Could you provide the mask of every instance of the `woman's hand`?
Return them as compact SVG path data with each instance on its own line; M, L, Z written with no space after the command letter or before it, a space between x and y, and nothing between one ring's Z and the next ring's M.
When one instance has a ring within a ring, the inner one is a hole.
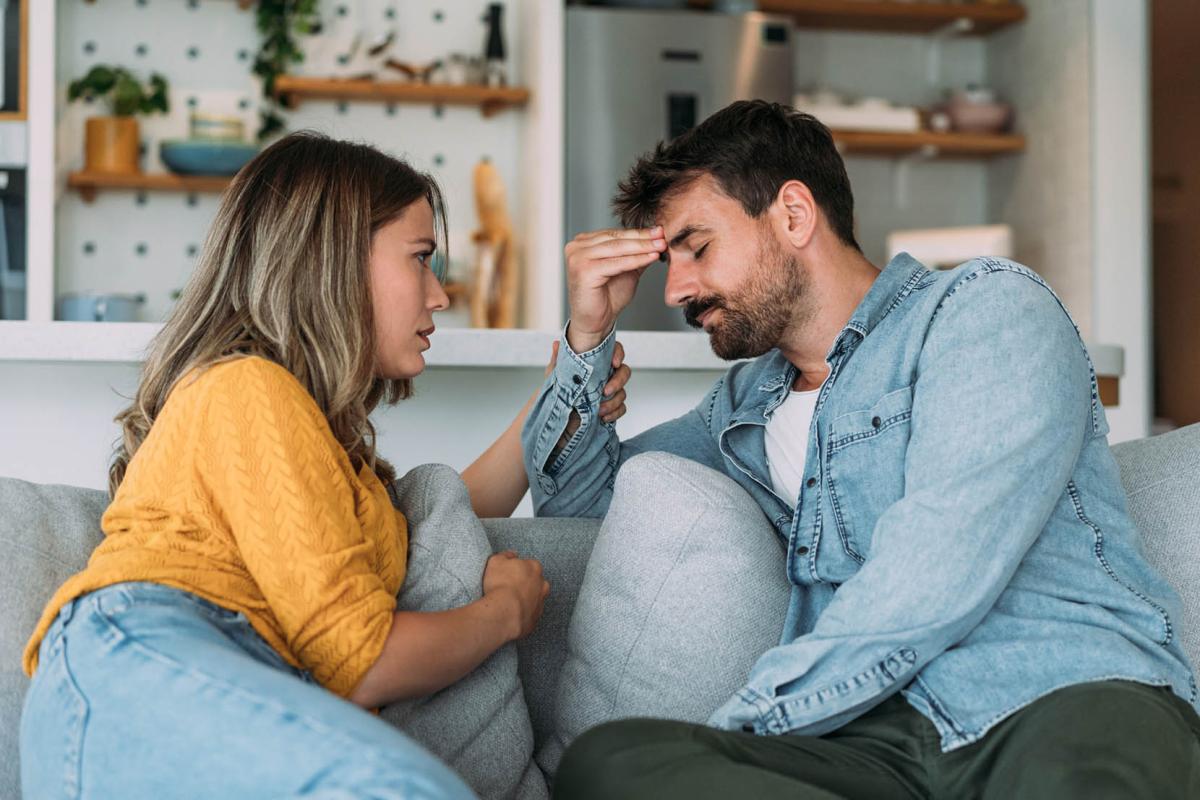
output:
M550 586L543 576L541 564L536 560L519 558L514 551L505 551L489 557L483 576L483 588L485 600L489 598L500 599L511 604L510 618L512 622L511 639L522 639L532 633L542 613L545 600L550 590Z
M603 390L602 402L599 408L599 413L602 420L607 423L613 423L625 414L627 409L625 405L626 395L625 386L631 376L631 370L629 366L623 363L625 353L622 344L618 341L615 346L612 363L613 371Z
M490 557L483 573L484 598L462 607L436 612L396 611L381 654L349 695L351 701L365 708L375 708L403 699L427 696L460 680L506 643L528 636L535 628L550 589L538 561L520 558L510 550Z

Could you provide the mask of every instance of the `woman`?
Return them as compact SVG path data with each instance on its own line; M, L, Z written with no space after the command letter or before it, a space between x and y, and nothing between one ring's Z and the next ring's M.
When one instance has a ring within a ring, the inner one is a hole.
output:
M468 787L423 749L365 710L436 691L464 677L501 646L532 631L549 588L537 563L505 552L486 562L482 600L447 612L421 613L394 610L406 567L407 528L387 495L395 470L376 453L370 411L408 396L447 296L430 267L447 230L440 194L432 179L369 147L306 133L289 136L265 150L237 176L223 199L195 274L153 347L133 404L118 417L124 436L109 475L113 501L101 521L106 536L83 571L69 579L50 601L25 652L25 670L33 676L21 729L22 779L25 797L468 797ZM510 515L526 488L518 438L524 413L463 475L477 514ZM619 367L606 389L613 394L602 411L612 420L622 414L627 367Z

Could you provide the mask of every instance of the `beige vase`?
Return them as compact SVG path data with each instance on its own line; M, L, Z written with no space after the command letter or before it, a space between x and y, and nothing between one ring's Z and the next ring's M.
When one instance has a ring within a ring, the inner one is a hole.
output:
M85 137L85 169L89 172L118 173L126 174L139 172L139 150L140 146L139 127L136 118L129 116L98 116L87 119Z

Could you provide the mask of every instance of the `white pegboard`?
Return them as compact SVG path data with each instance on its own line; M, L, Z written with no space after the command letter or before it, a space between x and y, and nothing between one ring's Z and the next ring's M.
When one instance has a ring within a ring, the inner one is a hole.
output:
M139 118L145 151L143 169L162 171L157 148L162 139L186 138L190 111L241 116L250 138L257 131L260 89L250 71L259 42L253 13L228 0L57 0L57 168L61 183L66 173L82 167L84 121L103 109L97 104L66 103L66 86L96 64L122 65L144 78L157 71L170 81L171 113ZM171 309L170 293L184 284L217 206L216 194L101 192L91 204L67 190L59 198L55 215L56 295L77 291L144 292L148 300L142 319L159 320ZM474 256L470 236L477 225L471 179L474 165L484 157L496 164L506 183L515 231L525 230L519 193L526 125L520 108L485 119L476 108L315 101L285 115L289 130L315 129L336 137L367 142L434 174L443 189L449 210L452 271L465 272ZM389 53L399 61L425 63L455 52L481 54L486 28L482 21L486 0L321 0L322 35L301 40L308 57L295 73L325 76L337 70L337 55L347 51L356 34L371 40L393 29L396 35ZM522 45L516 0L508 0L504 17L510 83L521 85L519 49ZM441 324L461 322L461 314ZM381 79L399 75L387 70Z

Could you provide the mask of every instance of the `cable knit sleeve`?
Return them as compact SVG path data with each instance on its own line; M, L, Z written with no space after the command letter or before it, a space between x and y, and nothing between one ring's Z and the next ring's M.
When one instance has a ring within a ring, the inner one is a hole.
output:
M294 657L331 691L347 697L379 656L391 625L396 600L373 567L372 544L357 513L356 474L311 395L282 367L257 357L214 366L201 380L207 383L200 433L203 456L198 463L215 511L223 516L247 568L269 606Z

